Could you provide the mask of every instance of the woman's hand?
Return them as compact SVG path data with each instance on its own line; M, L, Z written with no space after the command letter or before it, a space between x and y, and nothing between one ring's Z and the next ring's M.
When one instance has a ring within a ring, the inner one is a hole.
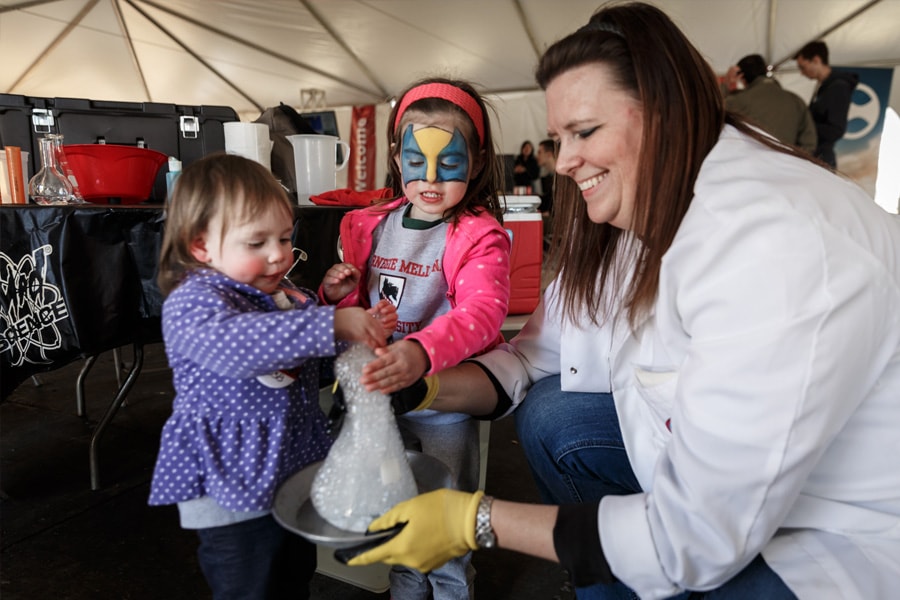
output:
M335 309L334 323L335 339L364 343L374 349L385 347L387 340L387 336L381 319L369 311L376 309L364 309L360 307L348 307ZM393 318L396 320L396 313Z
M478 548L475 538L476 511L483 492L470 493L447 489L439 489L400 503L370 524L369 531L388 529L400 523L407 523L399 533L382 544L349 560L347 564L353 566L382 562L388 564L399 564L425 572L431 571L453 558L458 557Z
M363 367L360 382L369 391L378 391L389 394L412 385L428 370L429 362L427 355L419 343L411 340L400 340L388 346L375 349L377 358Z
M361 276L361 272L353 265L349 263L338 263L329 268L323 278L322 285L323 294L328 301L333 304L340 301L356 288L359 284Z

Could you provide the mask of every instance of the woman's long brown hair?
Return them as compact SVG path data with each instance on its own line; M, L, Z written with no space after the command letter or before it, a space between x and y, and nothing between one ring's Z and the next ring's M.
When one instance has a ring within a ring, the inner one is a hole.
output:
M536 80L543 90L559 75L587 63L606 65L616 85L640 101L643 111L643 136L637 176L632 235L611 225L591 223L579 191L570 177L558 177L554 197L553 231L549 261L558 271L563 314L574 322L585 311L595 325L612 317L617 310L625 310L632 327L650 311L658 293L660 266L692 201L694 184L705 158L715 144L726 122L769 147L798 156L810 158L798 150L786 147L748 127L740 117L726 112L714 71L668 16L650 4L638 3L612 4L597 11L586 26L552 45L543 55L536 71Z

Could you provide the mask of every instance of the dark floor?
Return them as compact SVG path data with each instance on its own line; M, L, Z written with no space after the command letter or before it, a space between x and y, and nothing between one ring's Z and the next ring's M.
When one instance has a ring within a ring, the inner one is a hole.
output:
M99 441L100 490L91 491L88 455L91 434L116 390L115 366L110 352L103 355L92 370L86 388L88 418L76 417L75 385L81 361L39 376L39 385L28 379L0 407L0 596L5 600L89 600L201 599L210 597L195 559L195 535L179 528L175 507L147 507L146 502L160 429L170 410L172 391L161 344L147 346L143 370L125 404ZM559 565L499 550L476 552L473 562L477 568L476 595L482 599L570 599L575 597ZM537 501L536 491L516 439L511 418L492 424L485 491L506 499ZM312 582L313 598L351 600L386 599L390 594L371 592L318 573ZM130 353L123 350L123 361L131 361Z

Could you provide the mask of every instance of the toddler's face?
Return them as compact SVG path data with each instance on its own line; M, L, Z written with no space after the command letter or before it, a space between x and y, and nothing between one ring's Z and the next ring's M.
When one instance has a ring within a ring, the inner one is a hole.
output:
M401 139L401 151L396 159L401 170L404 193L413 206L410 216L417 219L432 221L442 218L445 212L463 200L472 172L472 162L465 137L452 114L431 115L415 112L402 128Z
M192 251L196 259L214 268L236 281L250 285L266 293L273 293L289 270L293 261L291 235L293 228L291 215L279 209L273 209L251 221L233 224L221 235L222 226L221 215L214 218L207 229L192 245Z

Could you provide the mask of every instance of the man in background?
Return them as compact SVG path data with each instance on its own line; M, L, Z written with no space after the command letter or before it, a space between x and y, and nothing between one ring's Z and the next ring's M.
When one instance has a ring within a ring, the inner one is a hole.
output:
M860 80L856 73L841 71L834 71L829 65L829 53L827 45L822 41L814 41L803 46L794 57L802 74L808 78L816 80L819 84L809 106L816 127L818 140L815 156L836 168L836 158L834 152L834 144L846 133L849 108L853 91Z
M743 57L736 65L731 67L725 77L726 96L725 101L726 108L743 116L784 143L800 147L811 154L815 152L817 144L817 136L815 123L804 101L797 95L783 88L776 80L768 76L768 67L762 56L757 53Z

